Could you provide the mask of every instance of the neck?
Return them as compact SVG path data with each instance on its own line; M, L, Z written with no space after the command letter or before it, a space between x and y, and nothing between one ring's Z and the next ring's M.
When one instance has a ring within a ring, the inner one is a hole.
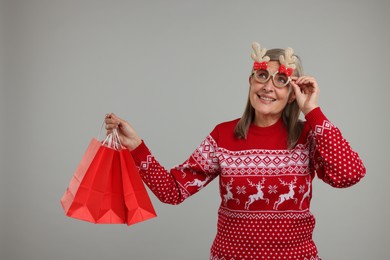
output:
M255 118L253 123L257 126L262 127L267 127L273 125L278 122L278 121L281 117L281 113L280 115L258 115L256 114Z

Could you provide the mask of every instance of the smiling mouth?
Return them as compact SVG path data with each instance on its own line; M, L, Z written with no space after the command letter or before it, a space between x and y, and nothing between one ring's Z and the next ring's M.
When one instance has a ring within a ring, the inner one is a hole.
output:
M273 102L277 100L272 98L261 96L262 95L257 95L259 99L267 101L270 101Z

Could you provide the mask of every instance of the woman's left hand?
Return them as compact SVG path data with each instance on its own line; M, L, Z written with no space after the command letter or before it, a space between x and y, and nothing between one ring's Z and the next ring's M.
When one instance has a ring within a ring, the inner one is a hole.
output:
M316 79L310 76L293 77L290 83L293 87L296 99L299 107L304 114L305 115L314 109L318 107L318 103L319 89Z

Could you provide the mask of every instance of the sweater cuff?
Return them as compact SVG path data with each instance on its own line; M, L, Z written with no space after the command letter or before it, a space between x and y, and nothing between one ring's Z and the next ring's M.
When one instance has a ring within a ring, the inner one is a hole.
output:
M136 165L138 166L140 165L142 161L147 161L147 157L152 154L146 145L143 140L142 140L141 144L131 151L131 154L134 160Z
M329 121L323 113L319 106L308 113L305 117L305 118L313 130L314 130L317 125L323 125L324 120L325 121Z

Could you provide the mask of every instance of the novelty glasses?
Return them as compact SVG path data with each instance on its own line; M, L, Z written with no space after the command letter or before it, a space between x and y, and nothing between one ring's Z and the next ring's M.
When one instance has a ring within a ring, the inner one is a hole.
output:
M276 87L281 88L288 86L291 80L291 78L285 74L278 71L272 74L270 72L268 69L259 69L255 71L254 71L252 75L253 75L255 80L258 82L263 84L269 81L271 77L273 82Z

